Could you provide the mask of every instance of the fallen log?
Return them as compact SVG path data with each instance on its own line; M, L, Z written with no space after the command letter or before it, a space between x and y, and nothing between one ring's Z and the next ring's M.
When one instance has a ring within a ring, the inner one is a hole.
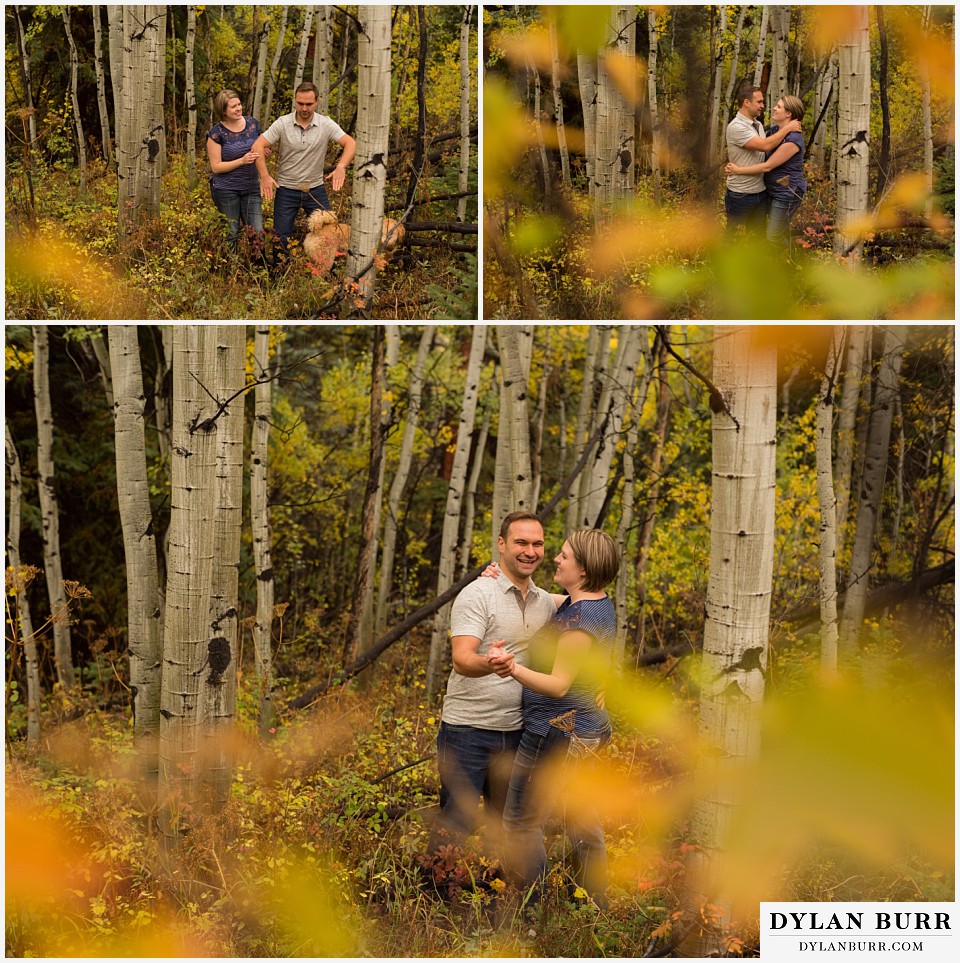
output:
M478 249L476 245L465 242L460 242L450 241L440 238L416 238L410 237L404 239L404 246L420 246L439 247L457 252L477 253Z
M432 231L459 234L478 234L478 225L458 222L426 221L419 222L415 221L405 221L404 226L406 233L412 233Z

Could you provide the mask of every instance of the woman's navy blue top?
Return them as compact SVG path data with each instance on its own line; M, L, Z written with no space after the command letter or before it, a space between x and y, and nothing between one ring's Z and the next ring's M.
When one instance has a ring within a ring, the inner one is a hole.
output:
M808 188L803 176L803 169L805 146L802 134L798 132L792 132L781 143L793 143L800 149L783 164L765 173L764 177L765 187L769 196L784 201L798 201ZM768 136L780 130L778 124L767 129ZM765 159L769 159L776 149L765 153Z
M262 132L261 125L255 118L244 116L245 126L240 132L231 131L218 121L206 136L221 146L221 160L226 161L234 161L246 155ZM211 185L218 189L241 191L259 190L259 180L256 164L245 164L225 173L213 173L211 177Z
M553 619L530 640L526 662L532 670L549 674L553 668L558 636L565 632L578 629L588 633L593 639L585 665L564 697L556 699L523 688L523 711L524 727L538 735L546 735L551 731L550 720L576 709L573 732L579 735L606 733L611 729L608 714L596 706L595 699L598 687L597 671L609 666L616 630L616 619L614 607L609 597L571 602L568 597L557 611Z

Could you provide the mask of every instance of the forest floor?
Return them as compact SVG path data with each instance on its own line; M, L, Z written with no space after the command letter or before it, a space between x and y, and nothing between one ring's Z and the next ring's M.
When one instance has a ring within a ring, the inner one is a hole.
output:
M185 161L175 156L163 178L160 218L142 228L121 253L118 242L116 177L101 162L89 164L86 191L80 192L76 171L35 170L29 184L22 173L8 181L6 228L7 267L5 288L6 320L237 320L254 319L299 320L335 318L351 305L340 297L344 260L340 258L329 277L320 276L293 240L290 268L274 275L264 266L260 244L242 237L237 255L225 244L225 224L212 202L204 173L190 186ZM442 246L404 246L378 271L373 319L471 320L477 317L477 258L474 254L453 252ZM417 208L414 217L425 220L450 218L439 203ZM423 190L439 192L447 188L424 182ZM272 206L265 207L265 224L272 225Z
M425 698L423 671L408 654L389 653L372 677L328 694L305 712L284 711L267 741L257 738L257 688L252 676L241 675L237 693L237 740L230 746L235 772L227 800L216 815L194 816L177 849L161 846L154 835L156 807L140 798L129 714L122 705L106 709L103 684L116 678L107 661L87 668L85 694L69 699L58 693L46 704L42 747L26 751L22 703L8 702L6 951L8 956L372 956L634 957L669 944L679 917L688 840L696 718L694 682L675 661L649 671L646 680L609 696L618 706L615 739L567 800L573 806L579 786L602 804L610 861L610 907L602 911L571 883L558 824L548 826L548 844L554 867L543 903L533 912L517 912L521 895L504 883L502 870L473 836L463 851L430 861L424 854L438 791L435 760L438 709ZM810 783L832 793L830 753L818 760L819 778L809 779L795 745L786 773L800 769L802 784L778 771L779 796L757 792L763 844L753 837L741 863L754 886L773 885L781 898L808 900L951 900L953 847L943 849L941 867L911 846L892 859L886 839L871 833L871 801L830 800L831 813L798 860L798 808ZM876 718L845 700L845 728L872 733L893 752L917 740L910 721L915 714L901 678L897 690L902 712L892 719L885 691ZM804 739L826 727L859 794L876 767L859 772L832 712L815 699L807 717L787 720L787 738ZM782 690L815 665L815 647L808 643L779 653L776 674ZM732 953L757 955L756 933L745 916L734 931L719 929L717 936ZM869 858L829 840L830 819L854 819ZM952 806L947 817L921 820L934 832L952 824Z

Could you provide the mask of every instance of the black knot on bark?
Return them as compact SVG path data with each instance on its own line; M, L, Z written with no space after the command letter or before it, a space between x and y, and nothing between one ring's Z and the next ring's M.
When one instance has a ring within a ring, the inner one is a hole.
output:
M217 637L210 640L208 644L208 660L210 668L210 672L206 681L210 685L216 685L221 683L223 674L227 669L231 661L231 657L229 641L223 637Z

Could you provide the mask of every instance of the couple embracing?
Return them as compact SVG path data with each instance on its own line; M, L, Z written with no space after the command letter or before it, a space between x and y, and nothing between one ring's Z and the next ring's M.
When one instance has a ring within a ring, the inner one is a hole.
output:
M612 653L616 624L614 608L604 589L618 573L620 556L612 537L598 530L578 530L568 537L556 558L555 580L567 594L550 595L531 580L544 557L544 533L539 517L532 513L514 512L503 520L498 541L500 554L499 573L492 567L460 593L450 614L453 669L447 685L438 740L441 811L428 847L432 853L446 843L460 844L473 829L481 795L489 821L503 819L507 872L535 904L548 867L542 828L551 808L545 792L548 768L604 745L612 733L600 690L600 679ZM601 907L606 885L606 853L602 824L596 811L579 803L566 812L565 827L574 847L577 881ZM568 721L562 728L550 723L563 715Z
M726 138L729 161L725 168L727 179L725 202L728 230L734 230L739 223L759 233L765 226L767 239L781 243L789 242L791 221L800 205L807 186L803 176L805 143L800 129L805 107L798 97L786 95L779 99L771 113L773 125L765 131L759 119L764 111L764 95L760 87L744 85L738 91L739 110L727 127Z

